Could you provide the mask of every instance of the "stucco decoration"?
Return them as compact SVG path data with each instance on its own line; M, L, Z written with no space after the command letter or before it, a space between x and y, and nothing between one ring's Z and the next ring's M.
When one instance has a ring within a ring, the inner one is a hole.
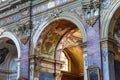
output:
M114 36L116 41L120 44L120 16L117 20L115 29L114 30Z
M110 6L111 0L102 0L102 7L104 8L108 8Z

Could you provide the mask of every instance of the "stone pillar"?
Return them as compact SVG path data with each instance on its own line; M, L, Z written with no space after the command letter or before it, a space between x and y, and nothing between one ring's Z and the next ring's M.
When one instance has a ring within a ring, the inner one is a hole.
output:
M88 63L87 56L86 43L82 43L80 46L82 47L83 54L84 62L84 80L88 80L87 75L87 74Z
M114 65L114 54L112 49L111 51L109 47L108 46L108 40L105 40L101 41L101 46L102 58L102 62L103 76L103 80L115 80L115 76Z
M29 74L30 80L34 80L34 75L35 69L34 68L35 64L35 60L34 55L31 55L30 59L30 63L29 67L30 65Z

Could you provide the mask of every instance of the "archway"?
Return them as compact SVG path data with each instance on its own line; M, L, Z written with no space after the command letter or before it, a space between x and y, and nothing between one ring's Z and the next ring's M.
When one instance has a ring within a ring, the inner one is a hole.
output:
M1 38L0 39L0 80L16 80L18 76L18 64L15 59L18 58L18 55L16 46L14 42L12 42L14 41L9 38L5 37Z
M120 48L120 13L119 15L120 11L120 7L119 7L114 14L112 20L111 21L111 25L113 23L113 26L115 27L112 28L113 30L111 34L113 34L113 38L115 42L115 44L113 48L114 48L114 62L115 76L115 80L119 80L120 78L119 74L120 76L120 53L119 55L120 51L119 52ZM108 30L110 31L111 29ZM112 22L113 20L114 22ZM109 32L109 33L110 33L110 32Z
M41 68L39 68L40 69L40 73L49 73L58 74L62 74L61 80L67 79L65 80L79 80L81 78L83 80L84 74L84 62L82 50L80 46L83 40L83 36L80 31L78 27L72 22L68 20L64 19L59 19L55 20L46 26L42 31L37 41L36 52L35 52L37 56L38 56L42 59L39 60L42 62L37 62L40 64ZM60 57L63 57L68 60L65 61L62 61L62 58ZM68 67L65 69L61 69L65 67ZM60 78L61 77L57 78L55 79L60 79ZM39 76L35 73L36 75L34 76ZM56 75L52 75L55 77L56 77ZM67 65L64 64L67 62ZM37 66L36 69L38 69L38 68ZM63 56L60 55L63 54ZM43 79L42 77L41 79ZM39 71L38 72L39 74Z
M21 63L17 62L17 65L15 60L17 55L18 60L20 57L20 45L19 41L15 35L10 32L6 31L2 32L2 34L0 36L0 44L5 44L0 46L1 51L2 49L6 49L7 48L9 52L7 52L13 54L11 53L15 54L14 53L13 51L17 51L15 55L16 56L12 56L11 54L11 59L9 56L9 60L10 59L12 60L8 61L9 62L5 61L7 62L6 64L3 62L2 65L3 63L6 65L8 63L10 65L8 66L6 66L7 68L5 68L5 66L2 66L1 65L1 69L5 70L5 73L7 70L7 73L5 74L9 74L5 76L3 73L0 73L2 76L3 77L0 76L1 77L0 79L3 80L4 79L1 79L2 78L11 79L14 80L15 78L15 80L19 78L20 74L20 64ZM15 71L14 74L14 75L11 74L13 72L9 72L9 70L11 71ZM10 68L11 65L12 67L12 65L16 65L12 68L13 67ZM8 72L7 69L8 69L9 69ZM7 57L6 59L8 59ZM11 75L9 75L10 73ZM13 76L13 78L11 77ZM15 45L12 45L13 44ZM18 70L15 70L16 69ZM9 78L10 77L12 78Z
M116 52L120 49L117 49L120 47L117 45L120 45L116 42L115 37L115 32L116 34L115 30L116 32L115 28L118 17L119 19L120 13L119 15L120 11L120 2L119 0L115 0L117 1L113 1L115 2L107 8L109 8L108 12L107 10L103 10L104 12L102 13L104 13L101 26L101 37L102 41L101 39L102 54L103 70L103 76L109 76L107 77L103 77L104 79L105 80L116 80L114 79L118 80L114 77L116 76L115 65L115 58L120 58L116 55L119 53L120 53L120 52Z
M119 55L120 51L120 13L119 15L120 11L120 7L118 7L118 8L114 13L114 15L113 15L111 20L110 23L108 31L108 40L112 40L114 42L109 42L108 44L108 48L111 54L112 52L113 56L109 54L109 59L110 57L109 62L110 62L115 66L113 67L114 69L115 80L119 80L120 78L119 74L120 76L120 53ZM113 62L112 60L113 58Z

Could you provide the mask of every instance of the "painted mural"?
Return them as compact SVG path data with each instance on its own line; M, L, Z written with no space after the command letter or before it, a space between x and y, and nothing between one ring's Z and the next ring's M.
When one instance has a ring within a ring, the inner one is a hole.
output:
M39 52L43 54L47 54L53 56L57 45L59 41L63 36L65 34L70 30L76 27L75 26L75 25L68 21L62 20L57 20L59 21L55 21L48 25L43 31L39 38L38 42L38 46L40 49L39 48L40 51ZM40 46L41 44L41 48Z
M28 75L29 67L29 61L28 60L30 59L28 59L29 45L29 39L26 44L22 43L21 44L21 51L20 64L21 64L20 67L20 78L25 78L23 79L28 80L28 79L29 75L28 77L29 73Z

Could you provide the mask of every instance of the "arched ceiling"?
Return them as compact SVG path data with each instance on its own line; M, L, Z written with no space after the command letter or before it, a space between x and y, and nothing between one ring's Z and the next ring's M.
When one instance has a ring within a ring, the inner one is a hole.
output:
M15 43L10 39L6 37L3 38L0 38L0 73L1 71L5 71L5 72L10 69L9 67L11 66L15 66L12 64L14 60L14 64L15 62L15 58L17 58L18 57L17 50ZM14 67L12 67L10 67L12 68ZM16 68L14 68L14 69L15 69Z
M56 51L56 47L64 35L71 31L72 30L77 28L77 26L71 22L66 20L59 20L55 21L49 24L42 32L42 33L39 38L37 44L38 42L37 47L39 47L38 53L39 52L43 54L52 55L53 57L54 53L55 49ZM77 39L77 36L80 36L78 35L74 36L76 35L74 33L72 37L76 37Z
M120 22L118 21L120 17L120 7L119 7L114 14L110 22L109 29L109 34L107 34L111 37L113 37L115 32L115 30L114 30L118 24Z
M115 57L115 60L120 61L120 57L119 53L120 53L119 49L120 41L120 6L115 12L111 20L109 27L109 35L108 33L109 37L110 37L114 39L115 40L115 44L117 44L113 47L115 48L115 53L116 53L114 57Z
M47 26L46 27L42 32L37 42L37 52L40 54L48 55L53 57L54 59L54 54L56 53L56 56L60 56L57 53L60 51L58 50L62 50L67 49L67 54L68 52L69 56L74 64L74 66L72 66L72 69L74 69L72 72L79 74L83 73L83 56L82 51L79 45L80 42L82 42L82 36L80 32L80 31L75 24L67 20L63 20L63 19L61 20L57 20L51 23Z

